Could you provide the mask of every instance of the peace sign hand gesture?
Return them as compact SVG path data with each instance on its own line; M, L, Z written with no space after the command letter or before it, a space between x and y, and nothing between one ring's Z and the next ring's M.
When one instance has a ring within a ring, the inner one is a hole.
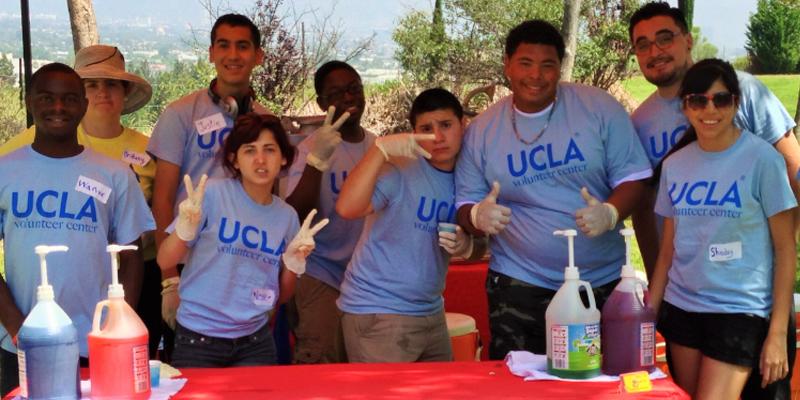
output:
M189 175L184 175L184 182L188 196L179 205L179 215L175 227L175 232L180 239L187 242L191 241L195 238L199 227L202 210L202 206L206 185L207 175L202 175L196 188L193 187L193 183Z
M305 272L306 266L306 258L313 250L315 246L314 235L329 223L329 218L323 219L312 227L310 227L312 221L318 210L313 208L304 221L299 231L289 244L286 249L282 257L283 262L287 269L293 272L299 276Z
M327 112L326 118L322 126L315 130L312 148L306 159L307 164L321 171L325 171L330 167L329 160L335 149L342 140L341 134L338 130L350 116L349 112L345 112L333 123L333 119L335 112L335 106L330 106Z

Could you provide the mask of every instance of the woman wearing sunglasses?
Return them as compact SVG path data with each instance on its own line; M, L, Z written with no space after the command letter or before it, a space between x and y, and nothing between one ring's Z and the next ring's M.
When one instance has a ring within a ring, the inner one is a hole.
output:
M689 69L680 89L683 111L691 126L662 164L655 211L664 217L663 240L650 287L653 305L659 312L658 328L667 341L672 360L671 371L676 382L695 399L737 399L753 367L761 366L763 386L784 377L788 371L786 341L788 318L792 300L795 256L791 211L797 204L789 185L784 160L774 148L748 131L737 128L733 123L741 94L736 74L728 62L712 59L699 62Z

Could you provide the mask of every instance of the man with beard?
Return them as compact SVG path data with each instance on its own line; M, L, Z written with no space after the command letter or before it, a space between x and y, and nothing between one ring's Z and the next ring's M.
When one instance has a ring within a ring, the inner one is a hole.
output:
M677 95L685 75L693 63L691 52L693 41L682 12L665 2L655 2L644 5L632 15L629 26L629 35L642 73L648 81L657 86L657 90L642 103L632 115L634 126L652 165L656 167L683 135L689 125L681 109L682 100ZM752 132L775 146L785 159L790 182L797 197L798 191L796 177L800 163L800 148L792 131L795 123L775 95L752 75L737 70L741 93L735 125ZM638 242L649 277L657 259L661 224L654 214L654 203L657 190L655 184L648 188L639 209L634 212L633 220ZM754 367L742 394L742 399L787 399L791 397L790 383L796 347L795 316L792 310L789 321L787 346L790 371L785 378L765 387L758 364ZM795 216L795 227L799 221Z
M298 154L289 171L286 201L295 208L301 220L314 208L318 209L317 219L329 218L330 224L317 235L316 247L307 259L307 271L297 283L294 301L297 316L295 356L295 363L339 363L347 361L341 329L341 313L335 304L344 275L363 226L364 218L345 220L335 210L335 205L344 180L374 142L376 136L362 127L360 122L365 106L363 87L360 76L353 67L343 61L329 61L315 72L314 83L319 108L328 112L326 123L298 145Z

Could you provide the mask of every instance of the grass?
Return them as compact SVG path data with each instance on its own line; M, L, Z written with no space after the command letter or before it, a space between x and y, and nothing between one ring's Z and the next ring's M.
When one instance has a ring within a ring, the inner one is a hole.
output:
M796 111L798 95L798 90L800 87L800 75L758 75L757 78L761 81L776 95L787 110L793 119ZM635 99L640 102L644 101L655 89L655 86L646 81L643 76L636 76L623 81L623 86L631 95Z

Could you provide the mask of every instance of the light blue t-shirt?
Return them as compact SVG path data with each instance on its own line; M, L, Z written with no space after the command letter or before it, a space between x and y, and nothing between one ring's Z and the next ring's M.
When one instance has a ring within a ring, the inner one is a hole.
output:
M210 179L207 185L202 210L201 227L195 240L187 244L190 248L181 277L180 290L181 301L177 314L177 320L184 327L213 337L236 338L252 334L267 323L269 310L273 309L279 296L279 274L281 266L280 257L300 228L295 210L275 195L269 205L258 204L249 197L238 179ZM174 229L174 222L167 230L171 233Z
M157 159L164 160L180 167L180 177L188 174L196 183L204 173L210 178L221 178L226 176L220 159L225 139L232 129L234 120L217 105L208 94L208 89L201 89L187 95L168 105L159 117L147 146L147 152ZM180 184L177 189L174 210L176 216L178 212L178 204L187 197L184 185ZM260 114L269 114L262 106L254 103L254 110Z
M377 181L371 202L374 212L368 216L356 249L346 271L337 305L342 311L357 314L381 313L423 316L441 312L443 305L442 295L449 257L438 244L438 222L455 222L454 191L454 180L453 173L441 171L431 166L425 159L402 159L385 167Z
M55 299L73 321L79 334L80 356L88 357L87 335L91 329L96 303L107 298L108 286L111 282L111 260L105 249L109 243L128 244L138 239L142 233L154 229L154 221L135 176L128 166L88 149L75 156L66 158L49 158L35 151L28 145L0 158L0 219L5 255L5 278L17 306L24 315L28 314L36 303L36 291L41 282L38 257L34 252L34 247L41 244L69 246L69 252L58 252L48 255L48 279L55 292ZM3 350L17 352L4 327L0 326Z
M330 169L322 173L322 180L320 186L319 200L316 206L318 212L315 218L315 223L324 218L329 218L329 224L315 236L316 247L307 259L306 274L311 276L337 289L340 287L346 267L350 260L364 224L364 218L352 219L344 219L335 212L335 204L344 181L349 171L353 169L374 142L376 136L366 130L364 140L359 143L341 142L334 151L330 159ZM306 166L306 157L313 147L314 138L312 134L297 146L298 153L289 171L288 180L288 193L291 194L297 186Z
M678 307L692 312L749 313L768 318L772 306L773 268L773 248L768 221L769 217L798 205L789 186L784 159L772 146L747 131L742 131L740 138L729 148L720 152L705 152L695 142L671 155L664 163L655 211L663 217L673 218L675 229L673 245L674 252L664 299Z
M563 283L564 268L568 265L567 240L552 235L555 230L576 229L575 212L587 206L579 192L584 185L599 201L605 201L617 184L647 178L652 172L627 113L619 103L605 91L579 84L560 83L551 120L542 134L533 144L527 145L516 138L510 113L515 112L519 135L527 141L534 139L546 124L549 112L530 119L512 108L511 96L503 99L474 119L467 129L464 142L456 168L456 205L479 202L487 195L494 180L501 184L498 203L512 209L511 221L501 233L490 237L491 260L490 269L537 286L555 290ZM617 278L624 259L625 245L618 231L622 226L621 220L616 228L592 239L580 234L575 238L575 259L583 279L600 286Z
M689 126L688 122L681 108L681 98L664 99L655 91L632 113L631 117L639 137L653 168L658 164L683 135ZM739 128L752 132L757 136L774 145L782 136L796 125L778 98L762 83L750 74L736 71L742 93L739 108L734 121Z

